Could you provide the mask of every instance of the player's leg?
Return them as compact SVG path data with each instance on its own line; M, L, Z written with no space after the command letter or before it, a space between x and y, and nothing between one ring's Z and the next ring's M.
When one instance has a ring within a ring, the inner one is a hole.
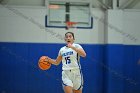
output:
M69 76L70 76L71 72L69 71L62 71L62 79L63 83L61 84L63 84L63 88L65 93L73 93L73 84Z
M74 74L73 87L73 93L82 93L83 85L83 76L80 70L76 70L75 72L74 70Z
M64 86L64 92L67 93L73 93L72 87L70 86Z
M73 93L82 93L82 90L73 90Z

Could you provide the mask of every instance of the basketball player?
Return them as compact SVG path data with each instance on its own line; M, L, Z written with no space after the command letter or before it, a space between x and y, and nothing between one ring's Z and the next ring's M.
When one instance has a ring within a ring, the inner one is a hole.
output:
M62 60L62 78L63 86L65 93L82 93L83 83L83 78L80 65L80 56L85 57L86 57L86 54L84 50L79 44L75 44L74 42L75 38L74 37L74 33L70 32L67 32L65 35L65 40L67 44L67 45L61 48L59 52L58 57L57 56L56 60L52 59L48 57L47 57L46 61L47 61L52 64L57 65L59 65Z

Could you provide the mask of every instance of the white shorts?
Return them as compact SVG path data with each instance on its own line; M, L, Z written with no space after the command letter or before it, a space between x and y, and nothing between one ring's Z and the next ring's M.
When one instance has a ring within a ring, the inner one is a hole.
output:
M75 90L82 90L83 86L83 77L82 73L80 69L75 69L71 70L66 70L62 71L62 78L63 86L70 86Z

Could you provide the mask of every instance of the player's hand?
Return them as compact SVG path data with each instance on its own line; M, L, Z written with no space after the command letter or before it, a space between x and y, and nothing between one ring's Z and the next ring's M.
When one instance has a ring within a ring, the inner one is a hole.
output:
M44 61L49 62L50 59L51 61L51 58L47 56L46 57L44 60Z
M71 43L69 43L68 42L67 47L72 48L73 47Z
M39 60L40 62L45 60L46 58L46 56L41 56Z

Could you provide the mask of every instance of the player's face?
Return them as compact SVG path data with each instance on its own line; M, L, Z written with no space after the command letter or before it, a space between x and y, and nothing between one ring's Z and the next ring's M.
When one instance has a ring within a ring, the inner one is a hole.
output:
M71 33L67 33L65 37L66 44L67 43L71 43L71 45L74 41L74 38L72 34Z

